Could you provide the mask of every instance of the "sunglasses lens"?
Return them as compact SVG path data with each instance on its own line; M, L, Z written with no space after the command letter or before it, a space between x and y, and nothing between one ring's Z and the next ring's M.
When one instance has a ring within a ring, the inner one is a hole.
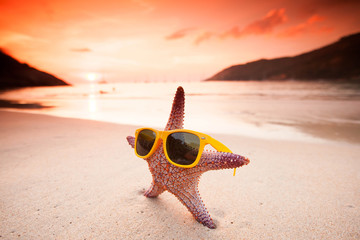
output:
M141 130L137 137L136 147L136 151L138 155L142 156L146 156L151 150L154 144L156 138L156 134L154 131L147 129Z
M193 134L184 132L178 132L170 134L167 138L166 143L166 148L169 158L174 162L181 165L190 165L195 162L199 152L200 142L199 137Z

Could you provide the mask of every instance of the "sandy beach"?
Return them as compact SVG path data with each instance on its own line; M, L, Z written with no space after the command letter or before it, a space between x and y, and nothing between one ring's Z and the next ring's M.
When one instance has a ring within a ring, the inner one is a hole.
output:
M209 171L202 176L199 187L202 198L217 226L213 231L198 223L187 210L174 196L167 192L154 199L145 198L142 193L151 184L151 176L145 161L136 157L125 136L132 135L137 126L132 126L24 113L0 111L0 239L348 239L360 239L360 147L358 143L327 141L316 142L268 140L228 135L213 135L236 153L246 156L251 160L250 164L237 170L236 177L232 176L232 170Z

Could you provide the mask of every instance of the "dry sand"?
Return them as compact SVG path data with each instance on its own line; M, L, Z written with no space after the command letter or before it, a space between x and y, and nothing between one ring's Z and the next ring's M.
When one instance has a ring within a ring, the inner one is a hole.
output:
M172 195L166 192L155 199L148 199L141 194L150 185L151 176L144 160L136 158L125 137L132 134L136 127L82 120L59 118L41 115L0 111L0 239L272 239L360 239L360 146L354 143L334 142L311 143L291 141L271 141L237 136L213 135L236 153L249 157L252 163L238 170L236 176L232 177L232 170L211 171L204 174L200 182L200 193L212 217L217 225L217 229L211 230L196 222L184 206Z

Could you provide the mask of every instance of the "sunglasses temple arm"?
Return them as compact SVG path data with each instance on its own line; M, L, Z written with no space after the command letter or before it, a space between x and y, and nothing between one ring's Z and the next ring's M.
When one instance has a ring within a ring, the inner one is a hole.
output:
M217 150L217 151L224 152L232 153L232 151L227 147L223 144L215 139L210 137L209 139L208 137L208 140L209 144ZM235 176L236 172L236 168L234 168L234 171L233 176Z

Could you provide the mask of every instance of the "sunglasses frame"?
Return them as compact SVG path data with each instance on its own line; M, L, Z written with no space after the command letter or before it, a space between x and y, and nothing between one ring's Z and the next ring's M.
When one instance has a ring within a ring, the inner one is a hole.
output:
M163 147L165 155L168 161L172 164L179 167L186 168L191 168L195 166L199 163L200 159L206 145L209 144L213 147L218 151L232 153L230 149L223 144L217 140L206 134L190 130L184 129L179 129L166 131L162 131L151 128L140 128L135 131L135 144L134 148L136 156L145 159L151 156L158 148L160 144L160 138L163 142ZM175 133L179 133L177 132L181 132L193 134L199 137L200 143L199 147L199 151L196 160L192 164L188 165L183 165L173 162L169 157L167 152L166 145L167 138L170 134ZM151 149L147 155L143 156L139 155L136 150L138 137L139 133L143 130L149 130L153 131L156 135L155 141Z

